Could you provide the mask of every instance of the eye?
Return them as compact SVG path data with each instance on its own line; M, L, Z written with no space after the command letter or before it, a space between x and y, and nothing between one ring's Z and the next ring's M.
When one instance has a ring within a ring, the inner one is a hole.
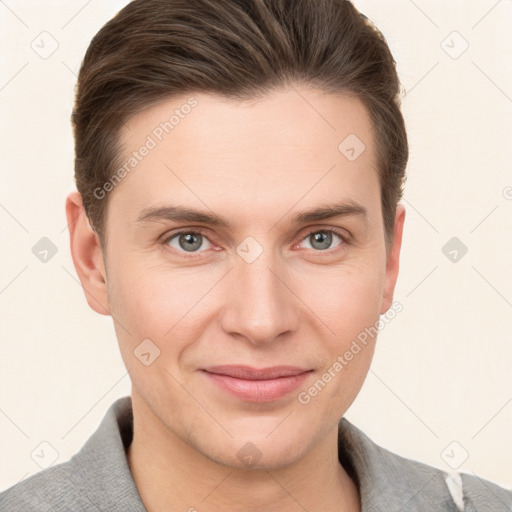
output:
M171 246L174 249L178 251L183 251L193 253L198 251L204 243L205 241L212 246L207 237L200 232L192 231L185 231L176 233L164 240L164 244ZM206 249L210 248L209 245Z
M335 249L346 243L342 234L336 230L332 229L315 229L317 230L310 231L303 240L309 242L312 248L318 251L325 251L330 249L333 242L333 237L339 238L341 242L333 249Z
M164 239L162 243L171 247L173 251L191 254L205 252L200 250L201 248L205 250L213 248L213 245L205 234L198 230L177 232ZM301 243L309 242L310 246L305 249L313 249L317 252L325 251L328 252L335 252L342 249L347 244L346 235L332 228L320 229L317 228L306 234ZM333 248L331 247L333 243L333 238L337 238L341 241Z

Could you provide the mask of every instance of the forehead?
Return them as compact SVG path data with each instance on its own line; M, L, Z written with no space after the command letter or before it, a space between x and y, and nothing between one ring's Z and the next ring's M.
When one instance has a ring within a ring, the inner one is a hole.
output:
M306 153L321 146L339 151L338 145L347 135L356 135L372 151L371 123L366 109L360 99L344 94L330 94L318 89L291 86L287 88L275 90L257 98L242 100L204 93L183 94L163 101L130 118L121 130L120 139L127 148L137 147L143 137L150 136L159 145L163 144L170 148L174 139L177 145L202 141L203 153L230 146L234 149L248 149L253 153L258 150L255 143L269 143L270 147L278 143L290 144L296 148L302 147Z
M361 100L341 94L328 94L316 89L291 87L271 92L262 97L239 101L204 93L192 93L173 97L129 119L122 131L120 140L125 161L137 160L113 193L111 200L127 207L140 211L157 203L177 200L214 210L234 208L230 213L239 214L259 208L262 213L278 206L288 209L300 201L302 207L345 197L362 203L369 193L378 191L377 167L371 121Z

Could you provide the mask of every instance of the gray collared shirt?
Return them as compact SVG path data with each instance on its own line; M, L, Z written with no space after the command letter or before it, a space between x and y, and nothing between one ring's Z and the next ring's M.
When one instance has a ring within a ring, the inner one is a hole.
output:
M131 442L133 434L133 417L130 396L119 399L111 405L100 425L79 452L68 461L48 468L22 481L0 494L0 512L54 512L73 511L146 512L131 474L126 457L126 449ZM342 417L338 431L338 453L340 461L358 485L362 503L362 512L512 512L512 492L474 475L460 473L448 474L439 469L397 455L377 445L347 420Z

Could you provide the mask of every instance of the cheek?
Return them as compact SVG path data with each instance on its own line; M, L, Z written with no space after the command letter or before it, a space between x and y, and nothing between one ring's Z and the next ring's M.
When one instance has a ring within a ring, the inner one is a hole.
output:
M308 299L309 305L322 321L323 330L326 334L322 341L322 347L325 351L325 357L315 389L304 391L311 397L321 392L322 398L314 401L314 407L322 408L322 404L329 403L333 405L335 410L346 410L350 405L362 386L370 366L374 351L380 315L381 296L383 277L378 264L348 266L323 278L317 275L315 280L311 276Z
M348 265L336 270L332 269L324 274L314 275L309 278L301 293L307 300L311 307L326 324L334 335L334 342L343 345L349 340L357 336L362 330L378 321L380 313L383 279L383 273L379 270L379 265L375 263L364 265Z
M167 352L171 349L173 353L179 352L193 340L201 326L198 316L201 311L201 301L219 278L218 273L195 271L165 268L161 266L147 266L120 264L109 282L109 300L112 316L127 329L116 327L121 344L132 348L146 338L153 340L159 347Z
M337 286L333 285L325 293L315 296L316 304L313 308L321 319L323 326L319 326L325 334L319 344L319 349L323 351L321 368L319 368L316 380L307 387L301 389L298 396L299 403L306 407L303 413L321 417L329 416L333 422L339 419L340 413L348 409L361 389L370 367L374 352L377 337L380 305L379 294L379 279L350 279L348 275L340 279Z
M178 272L152 269L130 268L118 266L117 275L113 276L109 284L109 300L121 356L128 371L134 388L150 403L155 403L159 400L157 390L166 390L166 397L170 394L178 400L187 399L177 382L181 381L179 367L181 355L199 334L201 326L193 314L193 306L205 292L190 283L190 279L180 276Z

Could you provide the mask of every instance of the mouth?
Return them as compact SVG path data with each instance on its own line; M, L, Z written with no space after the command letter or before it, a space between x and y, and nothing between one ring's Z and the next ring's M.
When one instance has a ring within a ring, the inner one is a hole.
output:
M200 369L203 374L222 391L244 401L255 402L268 402L280 399L288 395L297 388L313 373L312 369L289 366L277 366L260 369L253 368L248 366L230 365L225 365Z

